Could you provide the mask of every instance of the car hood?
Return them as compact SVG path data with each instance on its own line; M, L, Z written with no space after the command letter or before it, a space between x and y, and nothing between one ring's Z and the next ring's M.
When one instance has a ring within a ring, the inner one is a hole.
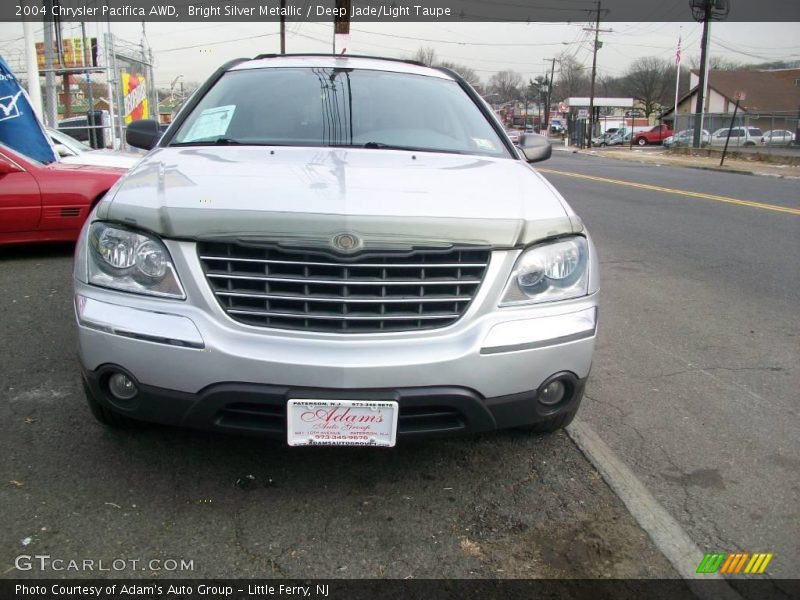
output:
M582 224L556 190L524 161L467 155L374 149L290 147L240 147L198 146L156 149L126 175L98 208L98 218L126 223L152 231L169 238L200 239L228 238L279 241L300 239L304 242L326 243L335 233L350 232L359 235L366 245L433 243L470 243L509 247L548 237L582 230Z
M59 158L59 161L65 164L72 164L129 169L142 159L143 155L139 154L123 152L111 150L95 150L81 153L77 155Z

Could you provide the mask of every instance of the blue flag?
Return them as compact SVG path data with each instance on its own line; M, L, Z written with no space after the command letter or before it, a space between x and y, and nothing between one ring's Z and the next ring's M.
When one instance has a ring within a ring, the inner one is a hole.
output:
M4 60L0 55L0 141L12 149L34 160L47 164L56 161L55 154L41 123L31 105L27 95Z

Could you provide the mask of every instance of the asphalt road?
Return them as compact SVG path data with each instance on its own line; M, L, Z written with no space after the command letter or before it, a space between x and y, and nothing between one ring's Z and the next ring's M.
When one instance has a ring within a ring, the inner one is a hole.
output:
M83 399L77 367L75 329L71 300L71 251L69 247L0 249L0 421L4 430L0 438L0 578L113 576L378 578L569 577L677 577L675 572L566 434L538 436L517 432L418 443L387 450L334 448L288 449L283 444L152 426L129 432L108 431L93 420ZM126 559L122 571L67 571L14 569L19 555L45 555L65 560L103 560L107 569L115 559ZM167 560L193 561L193 570L167 572L148 569L151 558L173 567Z
M800 493L800 305L800 181L629 163L557 151L542 169L587 223L600 252L602 285L599 342L581 416L628 465L691 536L699 548L714 551L775 552L768 570L772 577L799 576ZM703 196L688 196L652 188L690 190ZM715 196L767 205L762 207L726 201ZM646 184L648 188L632 187L624 182Z

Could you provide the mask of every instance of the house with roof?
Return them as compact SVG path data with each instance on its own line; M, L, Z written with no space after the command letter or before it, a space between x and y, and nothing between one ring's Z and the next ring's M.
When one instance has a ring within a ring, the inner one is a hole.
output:
M739 106L739 114L748 121L749 125L765 130L784 128L794 131L798 126L798 117L800 117L800 68L772 70L710 70L708 78L708 87L705 97L705 112L716 118L715 121L721 124L723 115L729 117L734 110L737 96L743 96ZM678 101L679 129L682 125L680 117L695 113L699 84L699 74L692 70L690 78L690 91ZM674 123L676 118L672 107L662 115L665 122Z

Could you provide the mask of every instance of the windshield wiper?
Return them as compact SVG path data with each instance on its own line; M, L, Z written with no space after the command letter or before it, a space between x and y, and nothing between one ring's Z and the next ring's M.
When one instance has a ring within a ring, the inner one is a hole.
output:
M381 142L371 141L364 143L362 147L366 149L387 149L396 150L419 151L425 151L424 148L415 147L389 144Z
M363 144L364 145L353 144L349 147L361 147L367 149L380 149L397 150L419 152L444 153L449 154L462 154L465 152L451 149L445 149L429 148L389 144L381 142L370 141Z
M195 141L173 143L169 146L188 146L211 145L238 145L243 143L235 139L223 136L218 136L220 137L210 139L194 140Z

